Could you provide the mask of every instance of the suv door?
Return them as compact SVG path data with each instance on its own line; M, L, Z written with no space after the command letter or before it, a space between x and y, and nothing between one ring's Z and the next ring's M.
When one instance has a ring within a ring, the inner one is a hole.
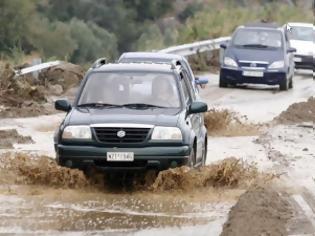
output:
M187 116L186 121L190 123L193 130L195 134L197 139L196 146L196 161L195 165L201 163L202 159L203 147L202 126L202 114L191 114ZM181 85L184 92L185 102L186 109L190 109L189 108L192 103L192 102L196 101L196 94L186 71L184 70L183 70L180 75L181 75Z

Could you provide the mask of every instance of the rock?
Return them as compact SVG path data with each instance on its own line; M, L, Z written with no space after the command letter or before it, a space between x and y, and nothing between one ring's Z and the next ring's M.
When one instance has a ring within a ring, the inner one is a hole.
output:
M54 95L58 95L58 96L62 94L63 92L64 91L62 86L58 84L54 84L56 85L50 85L48 86L49 92L50 93Z

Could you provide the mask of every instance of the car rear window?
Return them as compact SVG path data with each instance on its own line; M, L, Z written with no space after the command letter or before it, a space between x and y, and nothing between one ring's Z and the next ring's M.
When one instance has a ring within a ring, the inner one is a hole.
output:
M170 73L142 72L96 72L89 75L89 76L79 99L78 105L93 103L100 103L116 105L137 104L144 104L168 108L179 108L181 103L175 76Z
M235 34L233 38L232 42L234 46L245 47L267 48L281 48L283 43L282 36L281 32L275 30L257 29L239 29Z

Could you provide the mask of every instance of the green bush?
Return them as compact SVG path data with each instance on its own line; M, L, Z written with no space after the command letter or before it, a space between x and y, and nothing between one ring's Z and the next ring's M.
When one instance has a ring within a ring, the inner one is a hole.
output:
M106 57L113 60L117 55L117 45L115 36L109 33L105 30L97 26L93 23L86 23L77 19L73 19L70 23L70 30L72 39L76 46L74 51L70 58L71 61L75 63L83 64L87 62L91 62L100 57Z
M207 8L205 8L186 21L186 24L181 27L179 39L180 39L180 43L184 43L199 40L203 40L225 36L229 36L234 31L236 27L243 24L263 21L274 22L281 24L291 21L313 22L313 16L312 12L307 10L282 4L272 3L259 6L246 7L226 6L222 9L218 6L214 7L210 4Z

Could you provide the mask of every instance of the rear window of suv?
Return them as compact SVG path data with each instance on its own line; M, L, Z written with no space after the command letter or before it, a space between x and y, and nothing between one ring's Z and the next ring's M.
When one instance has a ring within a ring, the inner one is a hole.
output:
M235 34L233 38L232 43L234 46L241 47L246 47L251 48L249 47L260 48L282 48L283 44L282 36L281 32L277 31L278 30L258 29L249 29L243 28L245 29L239 29Z

